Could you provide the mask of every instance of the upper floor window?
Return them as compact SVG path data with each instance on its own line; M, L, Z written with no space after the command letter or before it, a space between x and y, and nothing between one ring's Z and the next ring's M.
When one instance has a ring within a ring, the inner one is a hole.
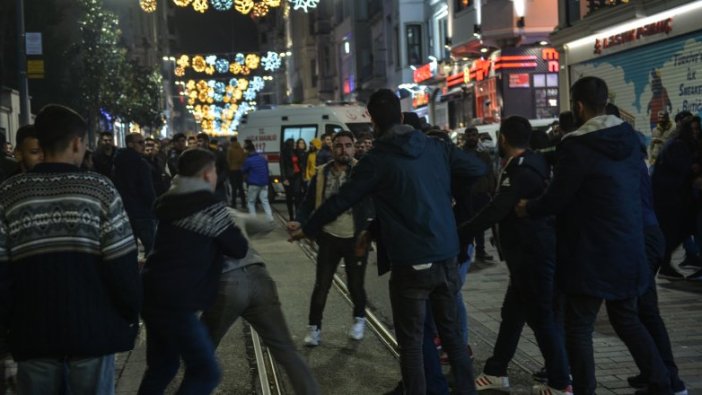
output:
M421 38L422 24L408 24L406 27L406 36L407 56L407 60L409 65L417 65L422 63L423 56L422 55L422 36Z
M472 5L473 1L474 0L455 0L455 11L456 13L466 9Z

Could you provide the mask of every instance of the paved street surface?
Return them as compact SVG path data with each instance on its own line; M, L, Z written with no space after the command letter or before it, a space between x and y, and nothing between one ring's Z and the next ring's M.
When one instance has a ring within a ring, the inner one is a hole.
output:
M400 376L398 363L370 331L366 331L366 338L359 342L347 339L346 333L351 323L351 307L334 288L330 293L324 316L321 346L313 349L304 348L302 340L306 329L308 305L314 279L314 264L302 251L298 245L286 243L286 234L282 228L253 243L267 261L267 267L276 281L287 323L299 348L312 367L325 394L380 394L393 388ZM682 378L687 383L690 394L702 394L702 333L700 329L702 306L702 283L659 280L660 307L668 328ZM478 262L474 266L462 291L470 315L470 343L475 355L476 373L480 372L486 358L490 356L500 321L500 309L507 281L507 269L502 263L487 264ZM614 333L606 318L606 313L603 308L597 323L594 341L599 394L633 394L633 390L627 387L626 378L638 372L626 348ZM247 335L243 324L239 321L222 343L217 353L224 373L223 381L216 391L220 394L251 394L259 392L258 376L250 368L253 351L247 348ZM509 373L513 387L511 393L526 394L533 383L529 374L541 367L542 361L532 333L527 327ZM117 394L135 394L145 367L145 343L142 336L134 352L119 355ZM374 258L368 265L366 284L370 307L387 326L392 328L387 286L388 276L378 277ZM285 392L292 393L290 385L284 382ZM172 386L169 393L173 393L176 387ZM343 268L338 271L343 276Z

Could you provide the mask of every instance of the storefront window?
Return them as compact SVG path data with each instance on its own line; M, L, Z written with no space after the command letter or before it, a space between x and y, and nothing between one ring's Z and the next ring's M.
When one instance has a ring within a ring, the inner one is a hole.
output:
M417 65L422 63L422 51L421 34L422 26L418 24L410 24L406 26L407 58L409 65Z

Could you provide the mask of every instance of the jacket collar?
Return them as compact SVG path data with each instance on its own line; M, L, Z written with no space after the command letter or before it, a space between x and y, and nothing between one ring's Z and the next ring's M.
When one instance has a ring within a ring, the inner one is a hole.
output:
M581 136L601 130L621 125L624 121L617 117L613 115L601 115L592 118L586 122L578 129L572 132L568 133L563 136L563 140L570 137L576 137Z

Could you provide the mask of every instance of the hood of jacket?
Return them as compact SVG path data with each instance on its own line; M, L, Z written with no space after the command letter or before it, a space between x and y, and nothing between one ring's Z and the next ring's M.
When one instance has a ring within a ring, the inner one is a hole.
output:
M395 125L382 134L374 143L374 149L380 151L389 152L413 158L419 157L425 149L427 142L427 137L420 131L416 130L412 127L407 125Z
M543 156L529 149L523 152L523 154L518 157L515 157L513 160L517 166L529 168L535 172L544 179L550 178L550 168L547 163Z
M205 181L199 178L193 177L184 177L177 175L172 181L170 189L156 200L156 215L159 220L167 220L171 221L183 218L219 202L211 190L211 186Z
M589 120L577 130L567 134L563 138L562 143L571 139L578 139L580 142L594 150L614 160L622 160L628 157L634 149L639 149L640 145L640 141L636 133L630 125L614 115L602 115L594 117Z
M310 145L315 147L317 149L315 150L320 150L322 143L320 139L319 138L315 138L310 141Z

